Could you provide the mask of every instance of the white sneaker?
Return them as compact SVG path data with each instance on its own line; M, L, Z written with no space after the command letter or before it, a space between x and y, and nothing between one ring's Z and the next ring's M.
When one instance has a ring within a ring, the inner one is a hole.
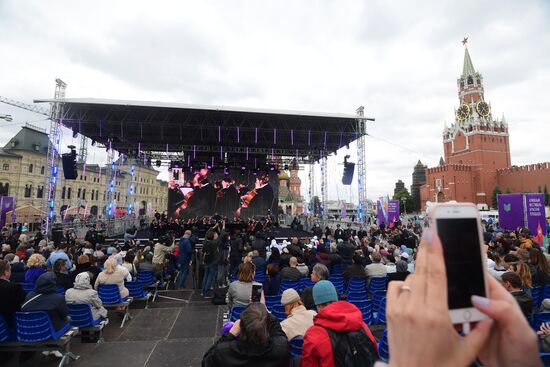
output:
M52 355L53 355L58 358L63 358L63 354L61 352L57 351L53 351L49 353Z

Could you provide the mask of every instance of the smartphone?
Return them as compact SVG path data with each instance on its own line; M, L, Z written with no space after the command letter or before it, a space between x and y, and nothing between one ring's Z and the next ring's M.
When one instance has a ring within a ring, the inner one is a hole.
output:
M479 213L474 204L453 203L435 204L430 214L432 218L432 227L438 235L442 244L446 269L449 311L451 319L454 324L479 321L488 317L474 308L471 302L471 296L476 295L484 297L488 297L484 258L482 251L483 240Z
M260 284L253 284L252 286L252 290L251 301L254 302L260 302L261 298L262 289L262 285Z

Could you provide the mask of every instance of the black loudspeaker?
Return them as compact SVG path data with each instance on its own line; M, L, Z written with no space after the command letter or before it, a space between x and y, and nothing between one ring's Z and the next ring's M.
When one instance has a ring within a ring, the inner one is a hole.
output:
M342 180L343 185L351 185L353 178L354 173L355 163L345 162L344 165L344 170Z
M70 180L75 180L78 176L76 158L76 154L70 153L64 153L66 154L62 154L62 160L63 166L64 178Z
M52 241L53 241L56 246L57 246L62 242L63 238L63 229L61 228L53 228L51 234Z

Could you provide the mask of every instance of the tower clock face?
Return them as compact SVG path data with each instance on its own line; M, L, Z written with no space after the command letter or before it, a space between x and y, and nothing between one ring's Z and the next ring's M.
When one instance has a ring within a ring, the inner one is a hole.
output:
M478 101L476 105L476 110L479 115L483 117L487 117L488 116L490 112L490 108L488 104L484 101Z
M463 104L457 109L456 114L457 118L460 120L464 120L470 116L470 108L468 105L464 104Z

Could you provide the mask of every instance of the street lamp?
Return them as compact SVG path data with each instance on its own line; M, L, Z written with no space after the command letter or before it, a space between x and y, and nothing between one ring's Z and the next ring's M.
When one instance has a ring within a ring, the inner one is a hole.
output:
M403 197L401 199L402 204L403 203L404 212L405 216L407 214L406 209L406 204L407 198Z
M7 114L0 114L0 119L3 119L7 121L7 122L11 122L13 119L11 115Z

